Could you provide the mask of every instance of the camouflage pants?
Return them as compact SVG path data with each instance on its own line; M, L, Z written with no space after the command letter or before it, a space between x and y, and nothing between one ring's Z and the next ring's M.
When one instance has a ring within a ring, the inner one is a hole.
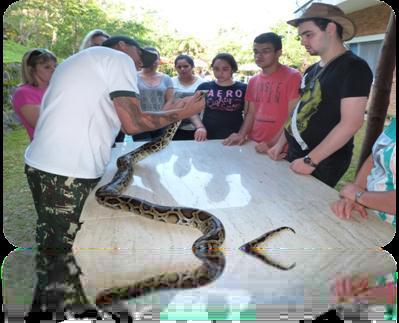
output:
M81 226L79 219L85 201L88 195L98 182L100 178L94 179L82 179L56 175L41 171L26 165L25 171L33 198L36 210L38 215L36 233L36 241L39 249L53 249L66 251L71 250L74 239Z
M36 265L37 283L31 310L33 312L43 310L62 313L65 307L76 308L90 306L84 294L79 278L81 271L72 253L72 245L77 232L81 226L79 219L85 200L100 179L81 179L55 175L38 170L26 165L25 171L32 194L36 210L38 214L36 237L37 246Z

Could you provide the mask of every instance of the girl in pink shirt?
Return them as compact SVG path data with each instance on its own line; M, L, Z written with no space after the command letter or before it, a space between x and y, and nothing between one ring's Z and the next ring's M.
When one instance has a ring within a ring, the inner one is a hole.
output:
M41 101L46 90L57 63L57 59L55 55L46 49L42 49L33 49L24 54L22 61L22 80L23 82L15 91L12 98L12 105L21 122L27 131L32 142L34 130L38 119Z

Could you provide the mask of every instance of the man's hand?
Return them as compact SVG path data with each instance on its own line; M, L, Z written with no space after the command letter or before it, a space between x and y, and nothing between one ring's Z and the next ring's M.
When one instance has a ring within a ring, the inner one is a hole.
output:
M291 162L290 166L291 170L292 170L296 173L304 175L310 175L315 169L315 168L309 165L304 163L304 159L302 158L298 158Z
M163 106L162 111L177 110L188 109L193 110L193 112L190 116L200 112L204 109L205 105L205 103L204 94L199 91L197 91L194 95L185 97L183 98L174 99L173 101L168 102Z
M240 145L244 144L246 140L245 136L243 136L238 133L232 133L230 136L223 140L222 144L225 145L229 146L234 145Z
M283 146L282 146L277 143L277 144L270 148L267 152L267 154L271 159L276 161L284 159L287 155L287 151L288 145L286 144Z
M190 116L200 112L204 109L205 105L205 94L200 91L196 91L194 95L182 99L187 103L185 104L184 108L189 110L192 112Z
M256 152L263 154L267 154L269 149L270 149L269 145L265 142L260 142L262 143L257 144L255 147Z
M344 198L337 201L333 202L330 206L331 209L336 216L342 219L348 219L352 216L352 212L355 211L359 213L363 218L367 218L368 216L366 209L361 205L351 200Z

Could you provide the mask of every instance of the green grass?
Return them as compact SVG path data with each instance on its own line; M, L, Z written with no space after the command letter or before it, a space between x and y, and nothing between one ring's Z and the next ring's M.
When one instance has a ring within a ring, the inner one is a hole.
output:
M24 152L29 143L29 138L24 128L18 125L15 129L4 134L3 139L3 232L8 241L15 246L26 247L30 247L35 246L35 228L37 216L35 211L32 197L24 172ZM22 304L30 305L33 298L33 289L36 280L35 269L34 252L29 250L16 250L9 255L4 261L2 269L2 282L4 302L11 305Z
M28 48L13 41L9 40L4 40L3 45L3 63L8 63L21 62L23 55L31 48Z
M353 156L352 157L351 164L347 171L335 187L335 189L339 191L345 184L349 182L353 182L355 178L357 166L359 159L362 145L365 133L366 126L366 122L365 121L362 127L356 135L355 137L354 144Z
M4 233L9 242L15 246L22 247L30 247L34 246L35 236L35 225L37 217L29 187L24 172L24 153L26 148L29 144L29 138L25 129L19 126L14 130L6 133L3 137L3 223Z

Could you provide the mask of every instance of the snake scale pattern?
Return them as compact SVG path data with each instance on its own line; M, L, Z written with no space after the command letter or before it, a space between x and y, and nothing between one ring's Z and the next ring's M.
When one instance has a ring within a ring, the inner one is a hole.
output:
M145 157L162 149L168 144L173 137L180 123L177 122L167 127L163 135L118 158L117 163L117 171L110 183L101 187L96 191L95 196L99 204L111 208L129 211L149 219L168 223L191 226L200 230L204 234L195 241L192 247L193 253L202 261L202 265L194 270L181 272L166 273L141 281L129 286L110 288L99 293L96 298L96 306L103 307L122 300L138 297L157 290L179 288L193 288L205 285L219 277L224 270L225 260L223 253L219 250L225 239L225 230L220 220L208 212L198 209L182 207L170 207L154 204L135 197L120 194L130 183L133 177L134 165Z
M174 207L158 205L135 197L122 194L132 180L134 172L134 165L146 157L164 148L172 139L181 122L176 122L167 127L163 135L141 146L117 159L117 171L111 181L96 190L95 197L98 203L106 207L132 212L149 219L169 223L194 227L204 234L193 243L192 250L196 257L202 261L202 265L194 270L181 272L166 273L140 281L129 286L115 287L101 291L96 297L96 305L103 309L120 301L138 297L159 290L181 288L196 288L207 284L217 279L223 271L225 266L225 258L220 249L225 239L225 231L222 223L218 218L206 211L185 207ZM256 251L256 246L272 234L285 229L294 230L286 226L272 231L244 245L240 249L279 269L288 270L293 266L287 268L275 263Z

